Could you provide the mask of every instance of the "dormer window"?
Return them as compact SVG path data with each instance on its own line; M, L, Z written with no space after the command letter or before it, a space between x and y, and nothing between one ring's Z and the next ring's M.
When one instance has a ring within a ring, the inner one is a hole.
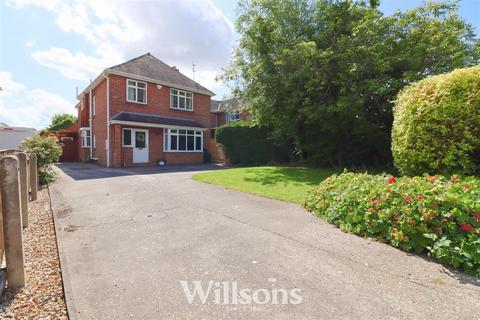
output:
M147 83L129 79L127 79L127 101L130 102L146 104L147 102Z
M193 94L192 92L184 91L176 89L171 89L171 95L170 104L171 108L190 111L193 111Z

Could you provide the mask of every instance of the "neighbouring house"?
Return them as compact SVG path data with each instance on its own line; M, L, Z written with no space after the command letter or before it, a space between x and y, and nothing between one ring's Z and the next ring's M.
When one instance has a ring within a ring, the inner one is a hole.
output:
M212 126L211 99L214 93L184 75L175 67L169 66L149 53L123 63L106 69L78 96L80 102L76 107L78 111L79 139L79 160L84 161L92 161L108 167L119 167L139 165L155 166L161 161L171 164L192 164L204 162L204 151L208 153L211 147L209 130Z
M210 133L211 142L210 149L211 155L214 162L225 162L225 154L223 149L219 147L216 141L215 136L216 128L217 128L223 125L230 124L236 121L249 119L250 115L242 109L239 100L235 98L227 99L222 101L218 100L211 100L212 126Z
M223 101L215 100L211 99L212 124L213 128L214 128L240 120L246 120L249 118L249 114L241 109L240 102L235 98L224 100Z
M0 123L0 149L18 149L25 138L33 137L37 133L36 129L32 128L24 127L12 127L4 123Z

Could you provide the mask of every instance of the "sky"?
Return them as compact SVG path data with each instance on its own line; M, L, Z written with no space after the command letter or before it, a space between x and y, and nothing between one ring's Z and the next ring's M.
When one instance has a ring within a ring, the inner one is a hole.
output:
M227 88L214 80L221 70L228 65L234 43L239 37L234 28L236 0L5 0L0 0L0 100L0 122L13 126L25 126L41 129L47 126L54 113L75 113L76 97L76 88L81 91L104 69L148 52L170 65L175 65L187 76L192 77L192 62L196 65L195 80L216 93L215 99L225 98L229 92ZM480 35L480 0L462 0L460 6L460 15L475 26L476 33ZM382 0L380 8L387 16L397 10L403 10L418 6L423 0Z

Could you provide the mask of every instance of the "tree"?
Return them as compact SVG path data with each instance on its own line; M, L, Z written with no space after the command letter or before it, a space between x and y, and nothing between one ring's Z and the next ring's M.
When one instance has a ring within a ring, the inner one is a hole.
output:
M72 115L67 113L62 113L64 114L54 114L52 117L50 125L47 128L48 131L59 131L59 130L67 128L74 123L78 121L76 117Z
M429 75L447 72L456 68L477 64L480 60L479 42L475 37L471 26L458 16L458 5L454 2L428 2L418 8L385 16L376 8L375 1L285 0L254 0L240 2L238 9L239 15L236 25L241 36L231 64L222 76L224 82L235 83L234 92L254 115L258 124L274 127L273 135L283 135L293 140L304 157L318 164L338 165L377 164L391 161L390 143L392 120L392 108L397 94L405 85Z

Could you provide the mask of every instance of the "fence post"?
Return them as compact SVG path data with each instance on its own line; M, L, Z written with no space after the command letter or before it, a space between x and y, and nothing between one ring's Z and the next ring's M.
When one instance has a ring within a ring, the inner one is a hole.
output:
M38 178L37 157L35 153L31 153L30 156L30 177L29 175L30 181L29 185L30 183L31 192L30 197L31 201L33 201L37 200L38 180Z
M0 159L0 187L4 234L5 253L7 268L7 276L8 286L12 288L17 288L25 285L24 259L22 225L22 209L20 189L20 182L19 161L17 157L13 156L6 156Z
M18 159L18 164L20 176L20 188L21 202L22 216L23 228L28 227L28 191L27 168L27 154L23 152L17 152L16 155Z

